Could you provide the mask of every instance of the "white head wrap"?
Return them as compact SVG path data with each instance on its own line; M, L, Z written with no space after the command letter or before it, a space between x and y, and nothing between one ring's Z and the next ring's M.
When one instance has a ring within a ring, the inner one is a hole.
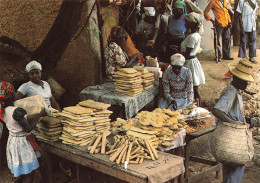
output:
M42 70L42 67L40 63L34 60L30 62L26 65L25 70L27 71L25 72L30 72L30 71L35 69L38 70Z
M185 57L182 55L178 53L176 54L175 54L170 57L171 65L183 66L185 61Z
M155 8L153 7L144 7L145 16L152 16L150 17L155 16Z

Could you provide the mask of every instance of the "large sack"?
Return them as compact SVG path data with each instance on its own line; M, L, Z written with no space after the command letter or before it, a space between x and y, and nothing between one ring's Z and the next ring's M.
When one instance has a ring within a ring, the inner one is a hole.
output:
M48 110L48 107L44 100L42 96L38 95L34 95L36 96L33 96L25 98L15 101L14 106L16 107L20 107L26 110L28 116L39 114L43 109L45 109L47 114L51 113L50 112L50 110Z

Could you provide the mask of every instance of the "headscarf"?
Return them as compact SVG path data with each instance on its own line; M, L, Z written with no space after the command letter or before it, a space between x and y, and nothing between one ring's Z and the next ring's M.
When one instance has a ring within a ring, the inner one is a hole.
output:
M0 120L4 121L3 120L3 117L2 112L4 106L5 108L5 104L6 100L7 99L12 95L14 91L14 87L11 83L3 81L1 82L0 83Z
M153 7L144 7L145 16L152 17L154 17L156 12L155 8Z
M182 0L178 0L174 3L174 7L177 8L182 9L184 14L188 13L187 12L186 9L186 5Z
M176 54L175 54L170 57L170 61L172 66L176 65L177 66L183 66L185 62L185 57L182 55L178 53Z
M26 69L26 72L30 72L30 71L35 69L38 70L42 70L42 67L40 63L34 60L30 62L26 65L25 71Z

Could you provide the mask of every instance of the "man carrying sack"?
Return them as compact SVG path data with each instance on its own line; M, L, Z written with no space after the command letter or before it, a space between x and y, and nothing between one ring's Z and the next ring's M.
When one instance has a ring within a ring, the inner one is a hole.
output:
M226 86L222 92L218 102L215 106L213 112L217 119L217 129L213 132L211 142L212 153L216 160L223 163L223 183L239 183L241 180L245 169L244 165L248 162L253 158L253 154L252 133L248 129L248 125L246 125L244 117L243 101L242 100L241 90L245 90L248 86L248 82L255 82L254 76L252 70L254 65L249 61L245 59L241 59L236 67L229 68L233 76L233 79L231 83Z

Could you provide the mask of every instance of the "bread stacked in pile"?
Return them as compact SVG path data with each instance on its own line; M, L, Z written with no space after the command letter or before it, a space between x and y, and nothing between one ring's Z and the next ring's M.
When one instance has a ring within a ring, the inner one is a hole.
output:
M127 95L131 96L135 96L141 93L142 93L143 89L141 74L141 73L136 70L132 68L121 68L121 69L113 74L113 80L115 84L115 89L116 93L124 94Z
M62 121L63 127L62 134L60 138L64 144L83 146L88 144L94 135L101 133L110 129L110 121L109 117L113 112L106 109L112 105L103 103L99 102L96 102L92 100L87 100L80 102L76 106L72 106L64 108L62 112L58 114L62 117L61 123Z
M54 117L46 116L42 118L41 118L40 122L37 125L39 133L37 136L37 138L44 140L51 141L55 141L59 140L59 136L60 137L62 132L62 128L61 119L57 117L58 118Z
M64 144L77 145L82 146L88 144L92 137L95 133L94 120L97 119L91 115L93 115L93 111L92 109L79 106L70 106L72 107L67 107L63 109L62 113L59 114L63 117L63 118L62 122L64 126L63 128L62 135L60 138Z
M111 121L109 118L109 117L113 112L109 110L106 109L112 105L103 103L99 102L96 102L92 100L86 100L78 103L80 104L78 105L85 107L91 108L94 111L92 116L95 118L93 122L95 127L96 133L100 133L109 130L111 125L110 122Z
M142 82L143 88L143 90L147 90L151 89L154 85L154 73L150 73L144 66L134 66L134 69L141 73Z

